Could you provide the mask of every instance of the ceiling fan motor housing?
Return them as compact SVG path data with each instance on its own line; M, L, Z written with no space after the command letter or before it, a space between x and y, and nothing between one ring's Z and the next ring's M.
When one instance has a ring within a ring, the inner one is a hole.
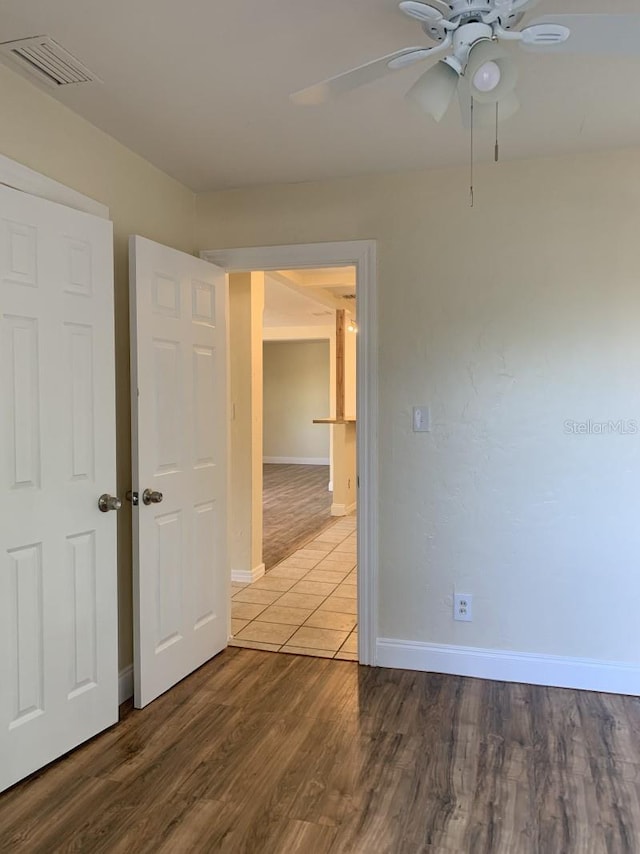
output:
M464 24L454 32L453 39L454 55L459 64L461 69L461 73L464 73L472 48L480 42L493 39L493 31L491 25L476 22Z
M451 20L459 19L463 20L473 18L475 15L479 21L483 16L497 9L506 16L519 14L515 9L523 4L508 0L501 2L494 0L448 0L447 4L451 11L448 17Z

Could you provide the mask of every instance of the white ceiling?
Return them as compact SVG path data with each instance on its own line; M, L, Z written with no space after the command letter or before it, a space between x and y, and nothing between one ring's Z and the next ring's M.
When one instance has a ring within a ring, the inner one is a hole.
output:
M332 325L334 321L334 312L326 307L305 296L295 292L279 281L272 278L267 274L265 281L265 305L263 317L263 324L264 328L287 327L307 327L314 326L323 327Z
M356 273L353 267L279 271L265 274L265 301L263 324L264 328L285 327L321 327L332 326L335 322L335 312L337 308L345 308L355 317L355 300L343 300L346 294L355 296L356 288Z
M295 182L374 172L412 170L467 163L469 142L454 108L440 126L410 109L401 97L426 66L410 68L319 108L298 108L289 103L289 93L339 72L402 47L427 43L418 24L400 13L394 0L134 0L2 0L0 7L0 41L48 33L74 54L105 82L55 91L55 97L196 191L273 182ZM640 144L640 51L637 59L539 56L519 52L521 113L502 127L502 153L507 159ZM638 0L542 0L531 15L536 17L547 12L639 12ZM493 153L488 131L478 141L479 156L488 159Z

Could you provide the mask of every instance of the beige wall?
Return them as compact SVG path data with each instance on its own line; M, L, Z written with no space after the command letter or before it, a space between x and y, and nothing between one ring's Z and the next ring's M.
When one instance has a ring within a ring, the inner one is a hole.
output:
M263 480L262 476L263 396L263 354L262 329L264 306L264 272L231 274L229 278L229 304L231 431L229 542L232 577L246 582L264 570L262 558L263 534Z
M467 208L466 170L352 179L208 194L198 200L194 227L194 197L189 191L10 71L0 67L0 152L109 205L114 222L116 245L116 311L119 492L129 487L129 431L127 235L135 232L183 250L370 238L378 240L380 300L379 414L380 468L380 634L387 637L637 663L640 537L637 518L640 442L632 427L640 412L640 290L637 279L640 268L640 149L478 168L475 210ZM120 664L131 662L130 521L128 507L120 518ZM453 588L474 595L474 623L454 623L450 617ZM429 403L434 427L430 434L411 433L411 406ZM594 423L628 419L628 431L602 435Z
M357 345L357 333L350 332L347 330L345 334L345 351L344 355L345 375L345 416L351 418L356 416L357 410L357 361L356 357Z
M129 371L128 270L127 241L130 234L135 233L188 252L194 251L194 195L187 189L20 77L0 65L0 153L55 179L109 206L114 225L115 249L115 304L117 367L118 492L122 497L130 485L130 394ZM119 586L120 664L125 667L132 659L131 579L131 511L126 501L119 515Z
M355 510L357 501L357 461L356 426L354 422L337 424L332 427L333 433L333 473L332 477L333 493L331 512L332 516L342 516L350 514Z
M376 238L379 260L380 636L400 639L638 663L640 646L636 604L640 600L638 498L640 435L573 435L567 421L635 419L640 415L640 149L560 159L502 163L477 169L476 208L468 208L467 170L349 179L206 194L197 202L197 246L217 248ZM473 623L453 622L451 602L453 590L475 594ZM411 433L411 406L430 404L434 429L428 434Z
M329 459L329 426L313 425L313 419L328 417L330 404L330 342L264 342L264 436L263 449L265 458Z

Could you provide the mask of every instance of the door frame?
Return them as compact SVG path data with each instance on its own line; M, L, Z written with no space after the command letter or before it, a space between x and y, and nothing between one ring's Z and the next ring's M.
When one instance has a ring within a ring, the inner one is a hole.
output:
M29 194L38 197L105 219L110 219L109 207L41 173L35 171L20 163L0 154L0 183Z
M219 266L229 273L340 266L356 266L358 328L357 355L357 422L356 426L358 486L357 524L358 528L358 655L360 664L374 666L378 628L378 352L377 272L376 261L376 240L352 241L211 250L201 250L200 257Z

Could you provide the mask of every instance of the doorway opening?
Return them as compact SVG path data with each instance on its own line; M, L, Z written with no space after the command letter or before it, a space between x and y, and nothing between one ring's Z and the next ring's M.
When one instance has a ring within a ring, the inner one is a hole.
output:
M355 336L357 357L357 419L350 429L357 452L357 463L351 485L357 496L356 515L351 524L357 519L357 534L348 531L341 543L335 543L332 551L339 552L335 547L350 538L346 546L356 547L357 569L357 658L360 664L371 665L376 663L378 596L378 500L377 281L375 240L362 240L330 243L302 244L201 251L201 257L224 269L233 283L230 293L231 324L230 343L232 383L237 369L236 356L243 351L238 335L257 339L255 326L262 325L263 306L258 299L251 299L252 291L264 290L264 272L342 267L355 267L356 275L358 331ZM262 517L262 474L263 464L262 433L254 432L251 450L240 457L234 454L233 437L240 435L247 424L253 424L253 413L262 412L262 386L251 382L252 372L262 374L263 347L254 346L239 373L244 394L234 398L232 405L231 435L232 439L230 523L230 546L239 540L253 548L239 572L232 560L233 582L245 584L259 580L266 572L261 563L261 538L247 537L246 532L255 530L253 520L259 512ZM232 314L240 307L243 320L239 327ZM335 524L345 526L350 523L348 517L339 517ZM259 499L251 485L260 483ZM256 590L259 600L252 604L262 605L264 597ZM336 501L335 483L331 502ZM324 654L333 657L333 652L325 649ZM239 506L233 496L241 498Z
M251 514L247 530L234 537L236 564L249 556L249 563L232 573L231 644L239 646L357 661L356 386L356 342L357 328L356 267L349 266L279 270L230 277L231 405L237 401L236 417L245 420L232 431L231 491ZM255 320L262 310L261 329ZM251 390L247 389L249 363ZM247 467L247 457L253 457L253 464ZM242 406L250 396L251 407ZM245 476L250 467L250 483Z

